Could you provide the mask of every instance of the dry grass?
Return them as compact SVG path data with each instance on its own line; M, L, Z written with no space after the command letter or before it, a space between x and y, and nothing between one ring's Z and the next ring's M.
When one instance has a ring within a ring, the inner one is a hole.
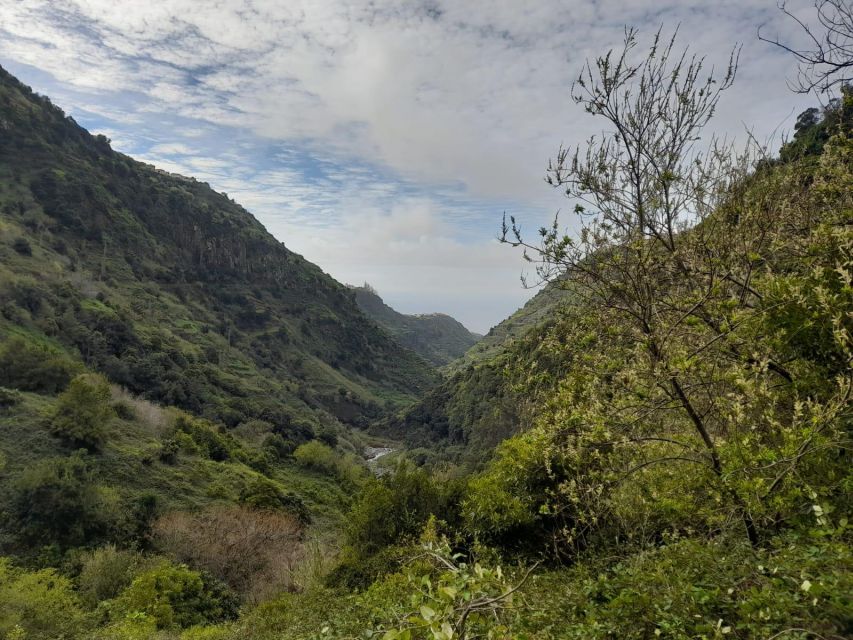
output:
M111 385L111 397L113 405L120 417L127 417L137 421L144 426L156 436L162 436L170 422L167 410L156 404L135 395L123 388L116 385Z

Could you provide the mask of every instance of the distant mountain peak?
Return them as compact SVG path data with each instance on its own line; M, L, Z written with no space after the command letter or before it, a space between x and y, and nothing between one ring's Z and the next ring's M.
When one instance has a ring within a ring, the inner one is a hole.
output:
M363 312L398 340L401 345L419 354L435 366L444 366L460 357L483 336L470 331L458 321L444 313L403 314L395 310L384 302L376 289L367 283L360 286L349 285L355 296L355 300Z

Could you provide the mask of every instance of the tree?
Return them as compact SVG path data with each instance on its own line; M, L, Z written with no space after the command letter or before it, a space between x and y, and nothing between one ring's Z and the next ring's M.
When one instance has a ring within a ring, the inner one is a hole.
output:
M113 599L129 586L134 577L146 569L146 561L149 565L157 560L146 560L140 552L133 550L119 549L113 543L84 553L80 560L80 573L77 578L78 592L82 601L91 609L95 609L100 602Z
M43 345L32 342L20 337L12 337L0 344L0 385L16 389L52 394L62 390L76 373L80 371L81 367L63 354L49 349Z
M243 505L256 510L278 511L282 510L297 518L300 523L307 524L311 521L310 511L299 496L290 492L286 492L274 481L261 475L247 482L241 490L239 496L239 502Z
M108 381L101 376L93 374L81 374L73 379L66 390L60 396L51 423L51 428L54 433L76 445L95 450L101 446L107 435L107 423L115 415L110 403L111 393Z
M781 48L794 56L798 62L798 72L796 80L788 82L791 89L798 93L809 93L813 91L825 94L829 94L853 81L853 5L847 0L815 0L814 5L816 10L817 26L812 27L786 8L786 2L780 2L779 8L787 17L799 26L806 42L801 49L796 45L783 43L779 37L769 38L763 36L759 28L758 39Z
M376 635L382 634L383 640L412 640L416 638L429 638L433 640L464 640L468 638L510 638L509 628L506 624L518 591L524 586L536 566L532 566L513 583L513 575L504 573L500 566L489 567L477 562L466 562L462 555L453 553L446 539L424 542L423 553L411 559L411 565L406 572L407 587L411 594L404 609L382 612L387 616L397 618L393 623L374 629Z
M0 558L0 634L4 638L25 638L35 640L50 640L81 637L87 626L87 620L69 579L59 574L53 569L42 569L38 571L27 571L15 567L5 558Z
M18 481L12 504L12 511L22 541L28 545L39 544L57 544L63 547L74 547L101 539L113 529L116 522L117 506L113 496L106 490L96 484L93 472L81 450L68 458L48 459L28 470Z
M808 235L821 209L808 205L796 210L803 218L780 220L767 201L761 175L753 175L755 148L740 152L711 138L703 147L700 138L722 95L735 81L738 51L734 49L721 79L704 71L704 59L675 49L675 36L665 41L658 31L646 56L635 64L636 31L627 29L623 48L588 63L572 88L573 100L612 129L577 149L561 148L547 169L547 181L573 199L581 230L576 238L560 231L556 218L552 227L540 229L540 244L526 242L516 221L504 225L502 241L522 247L542 281L556 281L569 288L596 336L598 351L577 362L564 391L567 405L554 412L558 434L578 465L589 467L585 460L606 460L600 471L580 481L600 485L570 490L577 505L605 487L612 490L654 466L686 465L692 477L709 478L703 485L741 522L752 545L760 543L759 517L773 522L771 502L795 471L781 460L802 459L825 445L843 410L846 381L840 381L840 396L821 405L802 394L783 346L761 334L761 322L774 308L765 304L767 270L787 268L779 258L789 233L793 243ZM774 462L763 468L755 462L763 458Z
M828 100L822 109L812 107L802 112L795 123L793 138L785 142L779 151L779 159L784 162L788 162L808 156L820 156L824 150L826 144L832 137L842 133L849 134L853 127L853 85L847 85L841 87L839 96Z
M431 516L441 517L445 522L455 522L458 518L458 502L461 491L460 484L449 478L438 478L408 463L400 463L392 472L370 480L359 494L347 515L346 537L348 546L359 556L366 556L379 552L382 548L399 543L420 533Z

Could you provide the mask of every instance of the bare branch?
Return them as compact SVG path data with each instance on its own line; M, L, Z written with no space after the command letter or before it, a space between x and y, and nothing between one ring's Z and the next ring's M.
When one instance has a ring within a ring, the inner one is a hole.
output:
M829 94L853 81L853 4L847 0L816 0L814 4L818 27L814 28L790 11L783 1L778 5L783 14L797 25L808 43L801 47L782 42L779 37L765 37L759 27L758 34L759 40L772 44L793 55L798 63L797 79L788 82L791 89L799 93L809 93L813 91L823 94Z

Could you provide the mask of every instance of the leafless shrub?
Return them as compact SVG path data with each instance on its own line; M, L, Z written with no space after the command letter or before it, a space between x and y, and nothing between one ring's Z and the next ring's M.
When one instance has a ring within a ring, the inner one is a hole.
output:
M171 512L158 519L152 528L155 545L164 553L192 566L207 571L227 584L250 603L256 603L280 591L297 589L292 573L304 555L302 540L302 525L291 515L279 512L252 509L240 506L222 506L209 508L196 513L182 512Z

